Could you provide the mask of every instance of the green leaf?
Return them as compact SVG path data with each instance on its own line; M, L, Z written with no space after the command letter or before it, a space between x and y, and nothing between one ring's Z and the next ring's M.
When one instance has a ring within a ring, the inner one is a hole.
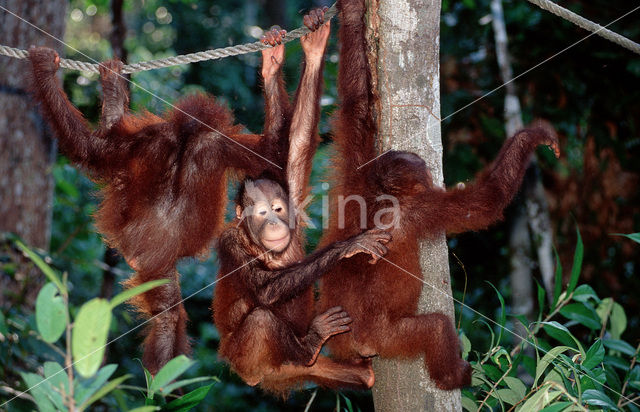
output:
M31 250L19 240L15 240L16 246L24 252L45 275L50 281L54 283L60 292L67 295L67 289L61 281L56 271L47 264L44 261L41 257Z
M164 387L168 385L196 362L183 355L180 356L176 357L171 360L163 367L158 372L152 382L150 388L152 394L160 390Z
M86 387L84 386L79 387L75 392L76 405L80 405L87 401L99 388L103 386L106 381L111 377L117 368L117 364L109 364L104 366L99 370L95 376Z
M538 363L536 369L536 373L533 386L537 386L538 381L546 369L558 355L568 350L576 350L572 348L567 346L558 346L550 349L543 357Z
M562 411L568 406L573 405L573 403L565 401L563 402L554 402L553 405L550 405L540 411L541 412L558 412Z
M603 340L604 346L611 350L620 352L631 357L635 355L636 351L630 344L626 342L621 340L607 339Z
M597 340L589 349L586 354L585 360L582 362L582 366L587 369L591 369L601 364L604 360L605 352L603 344L601 340Z
M4 315L0 310L0 336L7 336L8 334L8 329L6 324L6 320Z
M89 378L94 375L100 366L103 358L112 316L109 302L103 299L95 298L83 305L80 309L75 319L72 336L72 351L75 363L74 364L75 368L81 376Z
M211 381L219 382L219 379L216 377L205 376L203 377L199 377L177 381L166 386L162 388L161 393L165 395L169 394L177 389L194 383L206 381Z
M611 234L614 236L622 236L632 240L638 243L640 243L640 233L625 234L621 234L615 233L617 234Z
M617 356L605 355L604 362L605 360L605 364L610 365L608 366L614 367L623 371L626 372L629 370L630 366L630 362Z
M133 297L143 293L156 287L162 285L169 283L171 281L168 279L160 279L158 280L150 281L137 286L127 290L117 295L112 299L110 304L112 309L121 304L125 302Z
M599 317L594 309L582 303L572 303L574 304L569 304L561 308L559 312L567 318L575 321L593 330L599 330L601 327Z
M131 409L127 412L148 412L161 410L161 407L159 406L154 406L151 405L147 406L143 406L132 409Z
M577 237L577 242L574 257L570 280L569 285L567 288L567 294L570 294L575 288L577 284L579 276L581 272L582 265L584 252L584 248L579 229L576 229Z
M206 396L211 388L214 384L212 384L198 388L193 391L188 393L180 398L173 401L164 406L164 410L171 411L181 412L185 412L198 405Z
M552 337L565 344L566 345L570 346L575 343L575 346L579 351L583 359L586 355L583 347L578 339L572 335L568 329L564 326L555 321L551 321L549 322L542 322L544 330Z
M58 410L65 410L63 399L63 395L68 393L68 377L63 368L57 362L45 362L43 366L45 379L45 384L49 386L52 389L49 396Z
M610 325L609 329L611 333L613 339L620 339L621 335L625 330L627 326L627 318L624 310L622 306L616 302L614 302L611 312L610 317Z
M519 379L515 377L512 377L508 376L504 378L504 381L510 389L514 391L519 398L519 399L523 399L525 397L526 393L526 387L523 382Z
M550 386L545 386L540 389L533 395L529 398L519 410L519 412L537 412L544 408L556 399L561 393L560 391L552 391Z
M43 384L43 378L37 374L20 372L20 374L28 388L27 390L33 398L40 412L55 412L56 408L50 398L48 392L52 388Z
M462 405L464 409L470 412L475 412L478 410L478 406L474 400L469 398L469 397L463 395L461 399L462 399Z
M553 302L551 306L551 310L555 309L562 291L562 267L558 252L555 248L553 248L556 261L556 267L554 285L554 293Z
M593 389L589 389L584 391L582 395L582 401L586 403L590 406L599 406L604 407L608 409L614 410L618 410L615 404L607 395L600 391Z
M573 404L571 403L573 402L564 401L562 402L555 402L554 404L544 408L539 412L558 412L562 411L567 407Z
M462 344L462 357L463 359L467 359L469 352L470 354L471 348L471 343L470 341L464 332L461 332L460 337Z
M632 387L637 390L640 390L640 366L635 366L631 372L630 373L627 379L628 385Z
M52 343L57 341L64 332L67 325L68 317L66 306L62 297L58 294L59 290L54 283L48 282L40 291L36 300L36 323L38 331L45 342Z
M495 344L498 345L500 344L502 336L506 321L505 303L504 299L496 287L490 282L486 281L495 291L497 295L500 302L501 308L501 313L498 321L499 327L498 337Z
M594 299L598 304L601 300L591 286L586 284L584 284L577 287L573 294L572 300L584 303L590 299Z
M493 392L491 395L503 402L513 405L519 402L522 398L518 397L517 393L510 389L502 388L504 389L499 389Z
M546 294L545 290L536 279L535 281L537 288L537 296L539 308L538 309L539 313L538 316L538 320L541 320L543 315L546 302L545 298Z
M108 382L103 386L92 396L83 404L79 408L80 412L95 402L103 398L112 391L119 385L123 382L131 377L133 375L125 375Z

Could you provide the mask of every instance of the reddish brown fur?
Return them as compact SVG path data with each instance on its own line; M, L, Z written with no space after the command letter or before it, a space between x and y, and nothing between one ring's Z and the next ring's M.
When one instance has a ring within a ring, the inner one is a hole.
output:
M170 284L152 290L132 301L138 310L147 315L163 314L154 320L145 342L144 363L153 374L174 355L190 352L185 330L186 314L182 305L178 276L174 267L179 258L205 254L213 239L220 233L226 200L227 170L231 168L255 175L272 166L254 153L270 156L262 147L271 147L271 140L286 132L287 123L273 122L287 106L274 106L268 102L264 137L257 135L239 135L242 127L234 124L232 113L213 98L203 94L185 98L162 118L149 113L132 114L127 111L128 93L123 78L117 74L123 66L119 61L106 62L101 69L103 92L103 110L99 130L92 131L81 114L69 101L55 76L58 65L57 55L50 49L38 48L30 51L34 80L34 92L49 123L57 134L62 152L89 172L94 179L104 185L101 191L102 202L96 216L96 225L110 246L116 248L138 273L126 282L129 287L154 279L165 278L172 280ZM268 159L279 163L282 159Z
M296 215L289 245L278 253L269 251L255 241L260 238L254 229L259 226L249 217L231 222L220 238L218 248L220 267L213 304L214 321L220 333L219 355L229 361L234 371L250 385L260 384L262 388L273 393L286 394L288 390L307 381L312 381L324 386L365 388L372 385L373 374L367 362L352 362L338 363L318 354L323 343L331 334L345 332L340 328L324 333L319 332L316 321L323 316L314 317L313 282L338 260L353 253L366 251L356 244L363 243L373 247L380 235L365 234L346 242L339 242L305 258L301 215ZM287 163L286 179L282 179L287 192L297 188L296 193L291 193L290 208L300 208L307 192L312 158L317 142L317 129L322 81L322 65L309 64L313 69L305 67L295 100L290 133L292 157ZM263 179L255 183L276 200L287 196L277 183ZM251 204L245 199L244 185L237 202L240 209L246 211ZM324 51L327 39L316 43ZM305 59L310 59L305 49ZM279 151L285 152L281 144Z
M376 197L383 194L395 196L399 200L400 211L399 220L392 228L393 239L386 259L372 267L360 255L345 261L321 279L319 311L340 304L353 319L352 332L332 337L327 344L334 358L343 360L378 355L387 358L412 358L424 355L426 369L441 389L457 388L470 384L470 367L460 356L458 337L450 319L441 313L416 314L419 295L423 286L419 261L419 240L443 234L484 229L501 218L502 212L517 191L531 154L539 144L551 145L558 153L556 136L543 128L523 130L505 143L493 165L479 175L475 183L464 188L447 191L434 185L424 162L417 155L404 152L390 152L361 168L356 168L376 157L374 142L377 131L370 109L375 106L366 54L364 15L365 9L364 0L339 1L341 16L341 50L338 86L341 103L335 130L336 155L333 160L335 168L330 227L321 243L327 244L346 238L361 231L358 206L355 202L347 203L345 224L343 228L338 227L338 196L363 195L367 205L367 228L373 228L375 213L392 205L387 201L377 202ZM382 224L388 224L392 215L388 215Z

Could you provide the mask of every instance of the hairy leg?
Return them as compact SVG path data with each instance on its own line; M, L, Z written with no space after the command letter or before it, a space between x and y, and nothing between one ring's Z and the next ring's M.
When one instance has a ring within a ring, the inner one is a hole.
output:
M174 271L164 276L155 276L144 273L138 273L125 283L129 287L135 286L151 280L169 278L171 282L153 289L132 299L130 303L136 307L138 311L150 317L151 324L143 344L144 349L142 358L144 366L154 375L171 359L181 354L189 355L191 351L189 340L186 331L188 317L181 301L181 294L178 273Z
M386 358L407 358L416 357L424 354L425 365L431 377L440 389L449 390L470 385L471 379L471 369L469 364L461 358L459 340L451 321L446 315L439 313L427 313L388 321L379 327L377 344L380 356Z
M323 387L334 388L368 389L373 386L375 379L370 360L362 360L347 362L338 362L321 355L312 366L304 366L289 364L283 365L265 377L261 385L265 390L275 393L285 394L290 389L308 382L313 382Z

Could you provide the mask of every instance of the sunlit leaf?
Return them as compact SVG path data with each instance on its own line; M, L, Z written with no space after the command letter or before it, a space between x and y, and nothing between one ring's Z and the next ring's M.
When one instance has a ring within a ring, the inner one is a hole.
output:
M26 385L30 389L29 392L37 406L40 412L53 412L57 410L49 397L48 391L53 390L50 386L42 384L43 377L33 373L27 373L21 372L20 374Z
M160 390L164 387L168 385L196 362L183 355L177 357L172 359L158 371L151 384L150 389L152 394Z
M537 386L537 382L544 372L549 365L557 358L559 354L569 350L576 350L572 348L567 346L558 346L550 349L543 357L538 363L536 369L536 373L533 386Z
M108 382L103 386L92 396L82 405L78 408L82 411L92 404L106 396L109 393L115 389L123 382L131 377L131 375L125 375Z
M547 385L538 390L538 391L527 400L519 410L521 412L538 412L546 406L555 400L561 393L560 391L552 390L550 386Z
M158 280L150 281L137 286L130 289L128 289L112 298L111 303L111 308L115 308L118 305L123 303L135 296L139 295L156 287L170 282L170 279L160 279Z
M203 377L199 377L177 381L170 384L161 389L161 393L165 394L169 394L175 390L182 387L195 383L206 381L210 381L219 382L218 377L204 376Z
M635 355L637 350L628 343L624 341L620 340L608 339L604 339L602 342L606 348L614 351L618 351L622 353L631 357Z
M618 236L622 236L632 240L635 242L640 243L640 233L633 233L631 234L613 234L611 235Z
M584 284L577 287L574 292L572 299L579 302L586 302L590 299L594 300L598 303L600 302L600 298L598 297L596 293L590 285Z
M523 399L526 394L526 387L524 383L519 379L515 377L512 377L508 376L504 378L504 381L510 389L511 389L516 393L519 398L519 399Z
M95 298L84 304L80 309L75 319L72 335L72 350L74 361L74 367L82 377L90 377L94 375L100 366L103 358L112 316L109 302L103 299Z
M54 283L50 282L43 286L38 295L36 301L36 324L39 332L43 340L50 343L56 342L65 331L67 324L67 311L65 303Z

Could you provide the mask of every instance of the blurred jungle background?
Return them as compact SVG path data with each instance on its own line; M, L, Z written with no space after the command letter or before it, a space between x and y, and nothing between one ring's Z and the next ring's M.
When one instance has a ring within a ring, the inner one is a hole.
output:
M640 233L640 56L595 36L536 66L586 36L585 31L524 1L503 1L504 15L514 77L535 68L513 81L524 125L538 118L550 122L559 133L562 155L557 161L540 149L536 168L527 179L543 184L550 225L547 229L562 267L571 268L579 232L584 246L580 283L589 285L601 297L610 297L624 308L627 324L622 339L635 348L640 337L640 245L629 238L613 235ZM135 62L255 41L271 24L290 29L300 26L303 13L313 6L331 4L310 0L140 1L70 0L65 16L64 39L73 48L63 48L65 57L76 60L106 60L115 54ZM443 0L441 26L441 111L446 185L471 180L476 172L493 160L506 136L504 116L505 87L485 95L502 85L489 0ZM47 242L29 242L58 273L68 272L70 313L95 296L110 298L121 291L120 284L131 271L123 261L106 248L94 228L92 214L96 208L96 186L58 153L50 172L54 183L50 223L39 226ZM214 376L217 380L198 409L206 410L243 411L301 410L314 395L313 410L371 409L372 403L369 393L317 391L311 387L282 402L244 384L217 357L218 334L211 320L210 304L218 265L214 253L205 261L187 260L179 266L192 339L196 365L188 370L185 377ZM455 297L490 318L497 317L502 308L490 281L504 297L508 313L514 312L511 304L514 256L522 258L529 274L531 313L537 313L536 284L545 285L536 251L542 232L522 227L526 238L519 254L515 253L512 236L526 202L521 194L507 212L504 222L487 231L465 234L449 239L451 270ZM25 388L20 372L38 370L39 365L55 356L47 345L36 337L33 315L36 297L44 278L5 235L0 253L0 403L16 395L13 391ZM190 92L205 91L224 99L233 110L238 122L259 133L264 115L259 76L260 54L254 54L133 74L132 81L170 103ZM312 216L320 228L320 200L330 154L330 114L335 110L338 55L335 24L327 56L320 131L323 141L314 163ZM95 123L100 110L99 77L62 69L64 88L75 105ZM139 383L144 380L139 362L141 338L136 330L107 346L107 362L118 364L118 374L131 373ZM623 0L562 0L560 4L604 25L621 16L636 3ZM479 317L456 304L457 321L475 349L486 351L493 343L490 331L473 323ZM115 310L108 336L117 338L140 322L123 304ZM167 104L138 87L131 86L132 109L164 112ZM302 53L297 41L286 45L286 76L289 90L295 90ZM91 407L106 410L134 405L131 394L120 388ZM634 13L609 27L636 41L640 40L640 14ZM589 342L591 330L573 319L572 334ZM6 410L30 410L33 405L28 398L17 398ZM322 230L308 230L309 250L313 250ZM21 100L29 96L0 83L0 94L16 93ZM38 33L31 44L51 42L43 33ZM0 56L0 73L11 60ZM13 131L0 127L0 140ZM14 18L1 11L3 22ZM21 70L27 71L28 62L20 61Z

